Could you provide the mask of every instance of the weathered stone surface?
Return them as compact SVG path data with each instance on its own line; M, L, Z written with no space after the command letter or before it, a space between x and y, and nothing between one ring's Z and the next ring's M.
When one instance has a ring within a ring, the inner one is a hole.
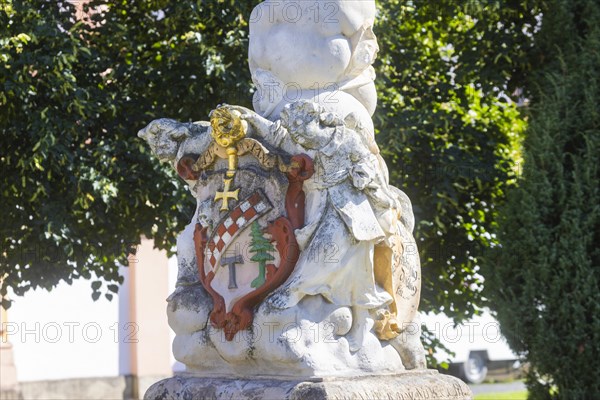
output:
M228 335L212 317L216 306L208 290L198 280L198 254L206 255L201 263L205 276L214 271L210 290L217 290L228 312L236 310L236 303L249 289L254 272L251 228L245 228L225 251L243 258L244 262L235 268L239 287L227 287L232 274L226 267L206 266L211 253L195 247L196 223L207 228L208 235L219 235L219 223L235 212L223 211L214 194L223 192L223 174L229 173L228 160L220 159L196 174L190 186L198 202L197 214L178 239L179 278L177 290L168 299L169 323L177 335L173 347L175 358L186 366L191 373L249 376L253 374L286 377L334 377L400 373L406 369L425 368L424 352L420 340L420 323L417 311L420 294L420 265L412 234L414 222L410 201L402 192L388 184L383 162L365 140L361 129L315 103L300 101L285 107L280 121L274 123L245 108L225 105L226 110L240 115L253 142L270 149L277 157L287 154L303 154L314 160L314 174L304 182L306 214L295 234L300 253L297 263L289 278L252 309L253 323ZM271 209L259 223L266 224L285 214L283 198L289 186L280 172L265 167L270 160L261 160L239 149L232 182L240 200L229 200L231 208L258 191L269 197ZM208 130L196 132L168 120L158 120L142 132L155 152L180 165L180 155L203 150L195 159L210 160L215 145L195 137L212 135ZM178 149L167 142L183 137ZM196 141L205 145L181 150ZM274 253L273 264L283 259Z
M179 376L161 381L152 386L144 396L144 400L212 400L231 399L248 400L269 399L302 400L349 400L353 399L370 400L461 400L472 399L471 391L465 383L453 377L439 374L436 370L406 372L398 375L305 381L292 380L200 378Z
M421 327L418 311L421 283L420 263L413 232L414 220L411 202L402 191L390 185L388 171L374 138L372 115L376 105L373 64L379 47L372 29L376 12L375 0L322 0L307 2L265 0L256 7L250 21L249 63L255 85L254 111L236 105L220 105L210 113L210 122L182 123L166 119L156 120L139 133L159 159L172 164L198 201L194 218L178 238L178 288L168 299L168 320L176 335L173 345L174 357L185 365L188 377L178 377L157 383L147 392L147 399L470 399L470 390L458 380L426 371L425 353L420 339Z
M370 116L375 112L377 97L374 83L375 73L372 65L379 49L372 29L376 13L375 0L334 0L305 2L292 0L266 0L256 6L250 19L249 65L257 90L254 96L254 108L260 114L268 118L276 118L286 104L295 100L306 99L325 105L329 110L345 117L349 111L356 112L372 128Z

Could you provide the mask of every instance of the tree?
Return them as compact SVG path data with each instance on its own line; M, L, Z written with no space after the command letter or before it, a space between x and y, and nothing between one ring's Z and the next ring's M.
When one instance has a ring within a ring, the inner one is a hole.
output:
M411 1L392 0L381 3L378 34L381 49L377 80L380 104L375 116L375 125L379 132L377 140L388 163L392 182L406 191L413 203L417 223L415 235L423 264L423 309L441 311L459 320L469 316L484 304L480 257L495 241L496 207L503 202L506 189L514 183L521 136L526 124L511 96L524 82L524 78L535 65L532 54L539 7L535 1Z
M0 275L5 275L3 293L10 287L19 295L34 287L52 288L61 280L98 277L93 284L95 298L99 296L104 280L115 290L120 279L115 259L125 264L128 251L139 242L140 235L155 239L157 247L171 249L178 233L191 218L194 205L183 184L168 168L155 161L135 133L154 118L167 117L185 121L206 119L210 109L221 102L250 106L252 86L245 60L248 43L248 19L255 2L227 0L213 2L186 0L93 1L87 9L97 11L85 21L74 20L72 6L64 0L40 1L36 7L22 0L2 0L0 11L0 57L6 66L0 71L0 141L7 154L0 158L4 212L0 217L3 228ZM495 204L501 202L511 177L515 144L524 123L513 103L507 99L530 66L525 56L531 47L536 11L532 1L478 2L389 0L380 4L380 14L376 28L382 50L377 64L380 105L375 117L379 144L390 166L392 183L406 190L413 201L418 224L416 234L424 263L424 310L441 309L458 318L468 316L481 301L478 255L493 242Z
M157 163L135 133L153 119L165 116L183 120L206 119L211 108L222 102L249 105L250 74L239 59L247 49L247 19L252 5L224 1L207 5L200 1L173 2L169 1L94 1L85 8L97 12L82 22L74 18L73 6L66 1L39 1L34 8L28 0L1 0L0 5L0 57L3 66L0 70L0 143L4 151L0 159L3 212L0 216L1 227L0 276L4 277L2 295L11 287L18 296L35 287L50 289L62 280L98 278L92 285L94 298L99 298L103 280L108 283L106 296L110 298L121 280L115 260L126 264L128 254L144 235L155 240L157 247L171 249L178 233L193 214L192 200L181 181L166 167Z
M271 261L275 259L272 254L275 250L270 241L264 237L262 229L256 220L251 227L251 233L250 252L255 254L251 257L251 261L259 262L259 276L251 282L251 287L258 288L262 286L266 281L266 262Z
M529 126L524 144L524 169L518 186L509 192L508 203L501 211L499 242L486 263L486 294L495 305L502 330L515 350L525 355L531 366L527 380L531 399L591 399L600 397L600 371L596 366L600 352L600 174L600 4L595 0L548 1L537 45L546 65L531 77L532 94Z

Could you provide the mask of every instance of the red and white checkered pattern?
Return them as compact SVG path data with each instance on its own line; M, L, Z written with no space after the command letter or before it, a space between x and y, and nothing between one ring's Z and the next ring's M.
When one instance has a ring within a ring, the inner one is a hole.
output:
M271 210L272 206L261 191L257 191L248 198L240 203L216 228L212 236L207 245L208 254L207 258L212 268L215 269L222 256L238 234L251 224L254 221Z

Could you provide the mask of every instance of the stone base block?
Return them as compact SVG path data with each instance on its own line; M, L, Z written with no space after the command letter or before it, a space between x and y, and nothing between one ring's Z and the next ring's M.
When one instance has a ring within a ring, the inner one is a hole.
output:
M468 386L457 378L441 374L433 370L415 372L411 371L396 375L347 378L326 378L309 381L301 381L266 379L241 379L205 378L178 376L158 382L149 388L144 397L145 400L219 400L223 399L248 400L268 399L303 400L340 400L344 399L377 400L463 400L472 399L472 394Z

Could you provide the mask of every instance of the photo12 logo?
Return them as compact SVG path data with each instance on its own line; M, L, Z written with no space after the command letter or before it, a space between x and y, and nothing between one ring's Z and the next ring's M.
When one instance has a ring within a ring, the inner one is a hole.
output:
M138 343L138 338L139 326L135 323L131 322L123 323L116 322L111 325L103 326L96 322L37 322L33 323L29 322L3 322L1 327L2 333L2 343L12 342L29 343L97 343L103 340L111 340L115 343Z
M317 24L338 24L339 20L337 16L340 10L339 1L266 1L255 7L250 16L250 22L256 24L263 22L267 22L272 24L278 21L283 21L289 23L297 23L304 19L309 19Z

